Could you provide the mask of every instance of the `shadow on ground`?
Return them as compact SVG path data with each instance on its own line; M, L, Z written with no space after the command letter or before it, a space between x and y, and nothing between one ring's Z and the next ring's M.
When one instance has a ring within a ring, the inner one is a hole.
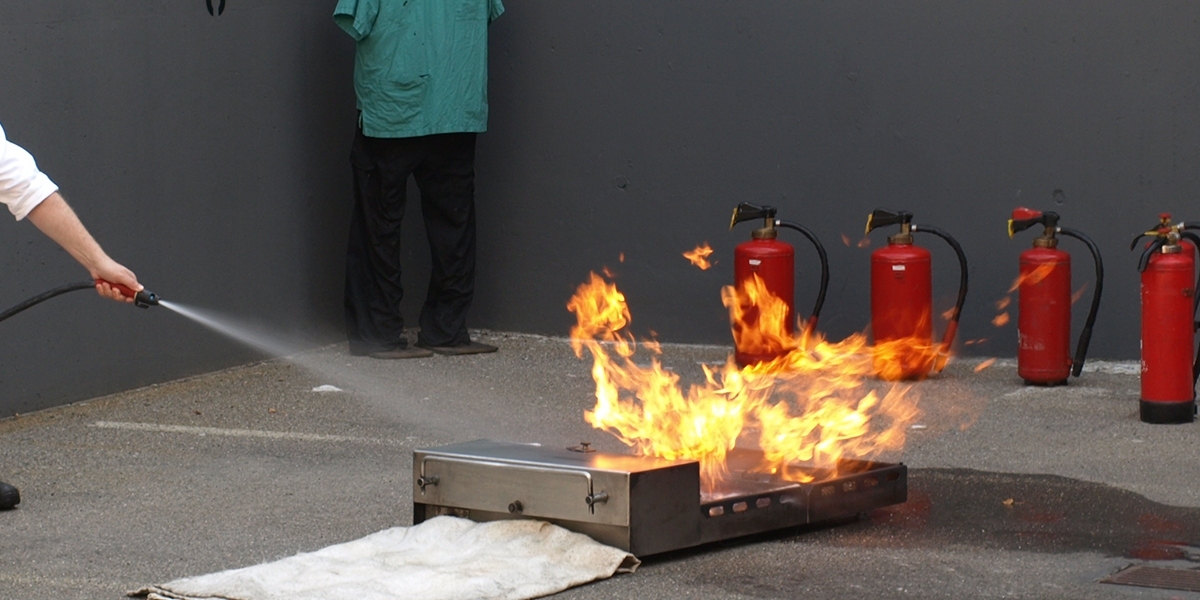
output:
M908 502L878 509L857 519L795 528L647 558L649 562L674 560L720 547L768 542L803 541L852 547L887 548L943 548L951 544L995 550L1055 553L1091 552L1146 561L1185 560L1200 562L1200 508L1173 507L1151 501L1138 494L1104 485L1057 476L993 473L964 469L910 469Z

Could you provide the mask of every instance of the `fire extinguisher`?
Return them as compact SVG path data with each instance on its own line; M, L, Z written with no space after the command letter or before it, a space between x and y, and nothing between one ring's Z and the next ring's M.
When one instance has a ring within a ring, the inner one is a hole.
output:
M1130 248L1134 249L1144 236L1153 238L1142 253L1138 267L1141 274L1141 384L1140 419L1148 423L1184 423L1193 421L1196 413L1195 386L1200 370L1200 361L1195 350L1196 310L1200 300L1195 294L1200 281L1195 278L1195 253L1200 246L1200 237L1188 230L1200 227L1192 223L1171 224L1171 215L1164 212L1155 228L1134 238Z
M742 287L746 281L756 275L761 278L767 290L773 295L781 299L788 309L784 322L785 332L790 338L793 334L795 253L792 245L777 238L779 227L792 229L801 233L814 245L818 253L821 266L821 276L818 296L811 315L806 322L804 332L806 338L814 332L826 294L829 277L827 254L822 244L810 230L798 223L776 219L777 209L772 206L760 206L743 202L734 209L730 225L731 231L737 223L754 219L764 219L763 227L754 230L750 241L743 242L735 248L735 286ZM771 360L787 352L791 348L736 348L735 358L740 367Z
M1008 222L1009 238L1013 238L1015 233L1037 225L1044 226L1043 234L1033 241L1033 247L1020 254L1018 294L1018 374L1027 384L1052 386L1066 384L1069 376L1078 377L1082 371L1101 298L1103 283L1103 266L1098 247L1090 238L1076 230L1057 226L1060 216L1053 212L1043 212L1021 207L1014 210ZM1071 256L1058 248L1058 233L1080 240L1087 246L1093 257L1096 273L1096 281L1089 313L1077 344L1074 360L1070 356L1071 303Z
M877 376L886 379L917 379L944 368L956 331L968 287L968 271L966 257L959 243L947 233L930 226L912 224L913 213L877 209L868 216L866 234L881 226L900 225L900 233L888 237L888 245L873 252L871 259L871 325L876 345L875 371ZM913 243L913 232L930 233L948 242L957 255L960 266L960 283L957 299L939 347L933 348L931 256L929 251ZM909 339L909 346L899 349L895 357L882 357L877 353L881 344Z

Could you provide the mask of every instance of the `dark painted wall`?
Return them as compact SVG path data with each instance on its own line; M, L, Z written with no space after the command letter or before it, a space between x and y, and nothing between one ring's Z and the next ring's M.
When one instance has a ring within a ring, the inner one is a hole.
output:
M1012 356L1016 332L989 324L1033 233L1008 241L1004 219L1019 204L1054 210L1101 243L1110 276L1091 355L1125 359L1137 357L1137 278L1127 241L1165 210L1196 220L1200 124L1197 113L1200 5L1188 2L1047 1L965 2L630 1L594 3L512 0L492 31L491 129L479 143L480 267L473 327L564 335L573 320L563 305L590 270L611 266L633 309L635 330L668 341L725 343L728 333L718 288L731 278L731 251L751 230L726 231L730 210L739 201L777 204L783 218L802 221L824 239L835 271L821 324L836 338L864 328L868 322L867 251L856 247L868 212L879 205L906 209L959 237L971 261L972 284L960 339L990 338L970 353ZM331 24L332 1L228 0L224 16L210 16L201 0L114 2L11 0L0 4L0 119L12 139L33 151L108 251L164 297L257 319L320 343L338 340L341 264L349 201L346 157L353 120L352 42ZM162 310L139 311L79 293L51 301L3 323L0 416L233 365L258 356ZM27 224L0 221L4 306L86 274ZM406 315L414 322L428 272L419 221L409 219ZM955 283L953 256L937 239L924 239L934 253L939 309L951 305ZM812 251L796 238L802 271L798 298L803 312L811 306L817 274ZM716 248L717 268L701 273L679 255L706 240ZM1088 278L1091 260L1071 241L1078 286Z
M492 128L480 145L486 257L478 316L491 327L562 334L572 322L562 303L591 268L614 266L632 307L635 328L673 341L720 342L728 337L717 289L732 278L732 246L749 238L750 226L728 233L729 211L739 201L777 204L783 217L805 223L825 240L834 269L822 326L837 337L864 329L869 322L868 250L857 248L868 212L879 206L912 209L918 220L958 236L971 261L972 282L959 339L990 339L968 353L1014 356L1016 331L989 324L1016 273L1018 254L1030 245L1034 231L1009 241L1005 228L1009 212L1019 204L1060 212L1065 226L1084 230L1101 245L1109 275L1091 356L1128 359L1138 356L1138 280L1129 239L1155 222L1160 210L1199 220L1200 55L1195 31L1200 5L1186 2L1137 3L1111 1L901 2L877 1L515 3L493 27ZM952 306L958 272L952 253L939 239L919 238L934 253L938 309ZM818 274L814 252L794 235L803 270L797 297L803 311L810 310ZM689 266L679 254L702 241L711 242L721 263L706 273ZM1091 260L1083 246L1069 239L1062 246L1076 254L1076 288L1091 280ZM1076 304L1076 332L1087 307ZM871 234L876 249L888 234Z
M279 329L302 331L316 341L337 339L331 327L338 313L349 179L346 156L354 118L350 68L354 48L331 23L328 3L301 4L291 0L228 0L225 15L210 17L202 0L172 0L121 2L10 0L0 4L0 116L9 138L32 152L110 255L134 270L145 285L166 298L264 321ZM46 302L0 324L6 341L0 348L0 416L230 366L260 356L162 309L141 310L98 299L93 292L78 292ZM0 218L4 307L49 288L88 277L84 270L28 223Z

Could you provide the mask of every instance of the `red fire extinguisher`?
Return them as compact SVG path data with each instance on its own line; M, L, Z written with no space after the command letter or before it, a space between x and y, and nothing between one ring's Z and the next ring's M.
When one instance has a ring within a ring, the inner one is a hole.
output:
M1132 250L1144 236L1154 238L1146 247L1139 261L1141 276L1142 338L1140 419L1148 423L1184 423L1193 421L1196 413L1195 385L1200 366L1195 350L1196 308L1200 301L1195 294L1200 281L1195 279L1195 253L1200 244L1200 237L1188 230L1197 226L1189 223L1170 224L1171 214L1162 213L1157 227L1133 239Z
M930 226L912 224L912 212L877 209L870 214L866 226L866 234L881 226L900 225L900 233L889 237L887 246L874 251L871 258L871 325L876 346L875 370L878 377L891 380L921 378L944 368L955 334L968 287L968 272L966 258L959 243L947 233ZM931 233L947 241L956 253L960 266L960 282L958 296L940 345L935 348L932 340L933 330L931 256L929 251L913 243L913 232ZM887 357L879 353L881 346L893 346L888 342L900 342L904 347L891 348L897 352Z
M743 289L748 280L757 275L770 293L783 301L787 308L783 323L785 336L791 338L793 333L794 297L794 248L788 243L777 239L779 226L801 232L816 247L821 264L821 276L818 296L811 315L805 325L804 335L810 335L814 331L826 294L829 279L827 254L822 244L810 230L794 222L776 219L777 208L770 206L760 206L742 202L734 209L730 225L731 230L739 222L755 219L764 219L764 226L754 230L750 241L739 244L735 249L735 285ZM775 359L793 349L795 345L775 344L773 340L772 345L755 344L751 347L739 342L734 358L741 367ZM742 340L739 332L735 331L735 340Z
M1020 254L1020 274L1018 288L1018 374L1027 384L1052 386L1066 384L1069 374L1078 377L1082 371L1101 297L1103 282L1103 265L1099 250L1095 243L1079 231L1058 226L1059 214L1052 212L1043 212L1021 207L1014 210L1008 222L1009 237L1013 238L1015 233L1037 225L1044 226L1043 234L1034 240L1033 247ZM1089 313L1077 344L1074 360L1070 356L1071 303L1071 256L1058 248L1058 233L1081 240L1091 252L1096 270L1096 281Z

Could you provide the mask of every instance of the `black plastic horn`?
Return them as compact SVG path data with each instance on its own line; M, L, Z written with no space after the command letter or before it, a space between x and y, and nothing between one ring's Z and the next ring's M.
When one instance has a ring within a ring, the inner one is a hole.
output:
M904 211L892 211L888 209L876 209L869 214L867 223L865 233L869 233L879 227L891 225L907 225L911 223L913 216L912 212Z

